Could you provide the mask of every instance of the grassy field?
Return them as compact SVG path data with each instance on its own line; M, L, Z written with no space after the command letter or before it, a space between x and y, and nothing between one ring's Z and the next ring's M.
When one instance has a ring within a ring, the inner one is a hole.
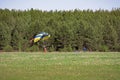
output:
M3 52L5 53L0 53L0 80L120 80L120 53L118 52L96 52L82 52L60 53L42 53L36 52L32 53L28 52L13 52L15 53L9 52Z

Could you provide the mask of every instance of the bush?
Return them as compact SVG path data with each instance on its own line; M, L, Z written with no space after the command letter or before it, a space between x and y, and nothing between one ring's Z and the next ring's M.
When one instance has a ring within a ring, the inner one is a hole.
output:
M104 45L101 45L100 47L100 51L104 51L105 52L109 51L109 50L108 46Z
M13 51L13 48L9 45L6 46L2 49L7 52L9 52Z
M53 45L49 48L50 53L51 52L55 51L55 49Z
M120 52L120 44L119 44L115 46L114 47L115 51L116 51Z
M39 51L39 50L38 46L34 45L33 46L25 50L27 51L34 52Z
M72 45L67 45L66 47L65 45L63 49L60 49L61 52L72 52L73 50L71 46Z

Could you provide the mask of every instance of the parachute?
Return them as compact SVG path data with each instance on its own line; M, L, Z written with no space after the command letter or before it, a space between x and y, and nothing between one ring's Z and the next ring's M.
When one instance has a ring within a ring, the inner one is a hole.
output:
M39 42L37 41L43 40L43 41L48 39L49 37L50 39L50 34L49 34L45 32L41 32L35 36L34 37L33 41L35 42L33 43Z

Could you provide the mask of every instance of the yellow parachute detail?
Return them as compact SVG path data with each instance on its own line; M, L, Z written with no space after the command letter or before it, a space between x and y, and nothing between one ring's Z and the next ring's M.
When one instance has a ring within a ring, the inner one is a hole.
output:
M40 37L36 38L34 38L34 43L38 42L40 39Z
M51 37L50 36L50 35L46 36L41 40L46 40Z

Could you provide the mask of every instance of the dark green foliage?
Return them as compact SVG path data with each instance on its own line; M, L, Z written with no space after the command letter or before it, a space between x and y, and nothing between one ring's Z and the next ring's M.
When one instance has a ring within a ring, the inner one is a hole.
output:
M99 51L103 51L108 52L109 50L108 46L104 45L100 45L102 46L99 46Z
M55 49L53 45L50 47L49 48L50 53L51 52L55 51Z
M26 49L26 51L30 52L39 51L39 49L37 45L35 45L31 47Z
M44 11L31 9L26 11L16 10L0 9L0 50L3 50L6 46L10 45L14 50L21 51L41 51L40 48L41 50L43 46L43 42L41 42L36 45L32 47L28 46L30 45L29 42L32 37L36 34L43 31L48 32L50 35L51 33L51 38L49 40L45 41L45 44L49 52L50 51L76 51L83 50L83 47L86 47L88 51L120 51L120 9L115 9L111 11L103 10L94 11L90 10L83 10L83 11L75 9L76 10L68 11Z
M13 51L13 49L10 45L6 45L3 49L4 51L9 52Z

